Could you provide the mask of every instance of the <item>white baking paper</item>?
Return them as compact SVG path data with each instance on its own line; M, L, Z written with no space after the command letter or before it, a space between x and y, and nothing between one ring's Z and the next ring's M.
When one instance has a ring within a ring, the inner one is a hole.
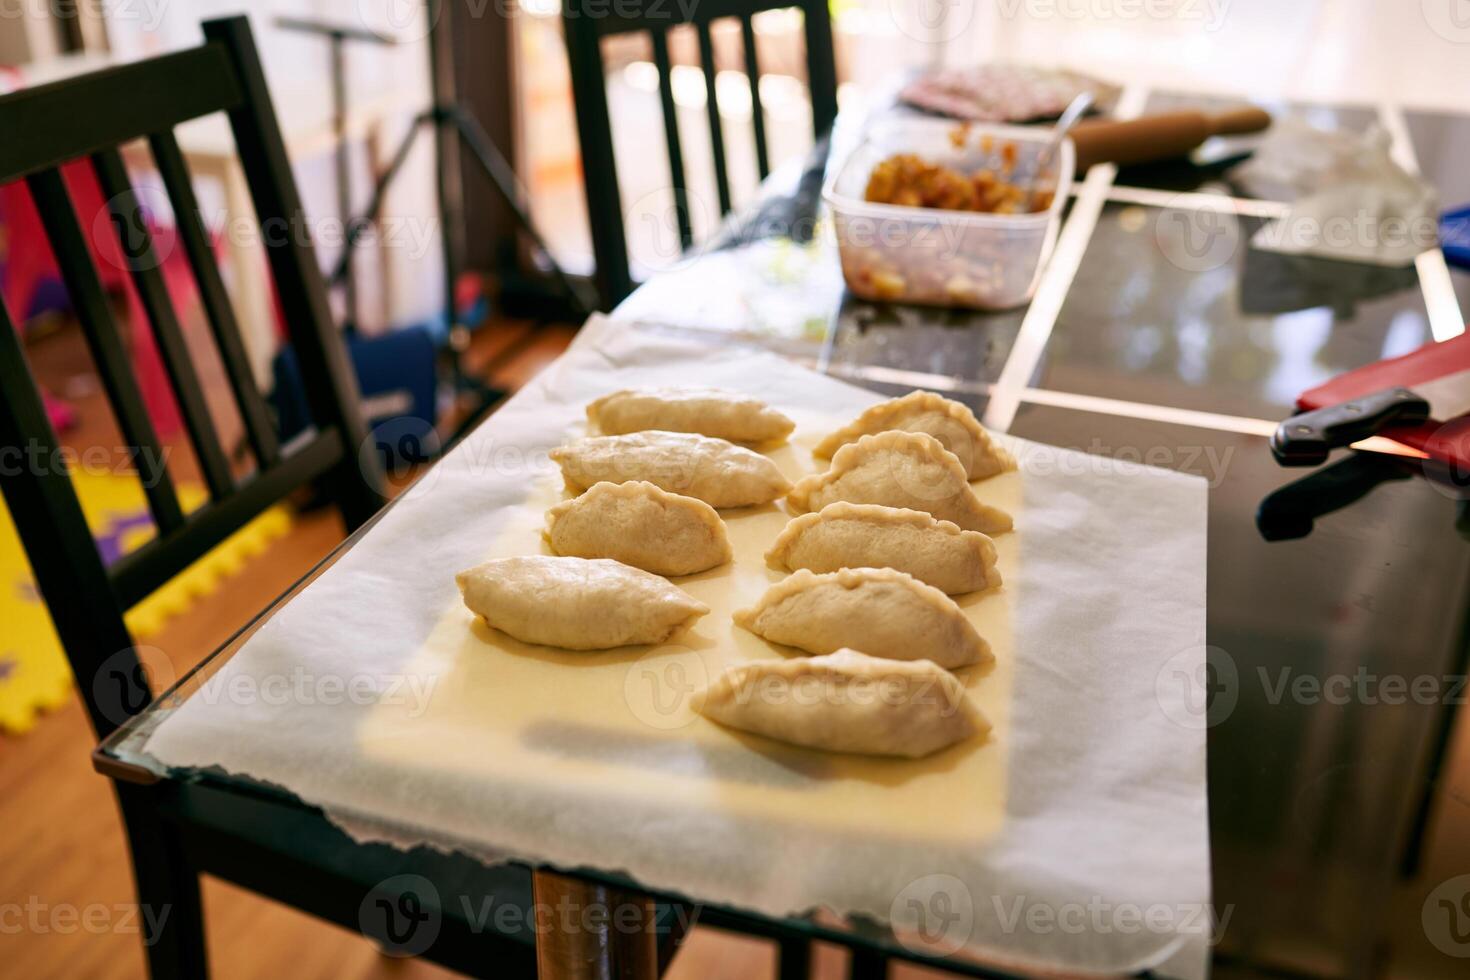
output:
M1211 928L1204 727L1197 695L1204 668L1206 490L1204 480L1012 439L1022 470L974 485L981 499L1013 510L1018 528L997 540L1005 586L960 601L993 644L998 664L965 677L968 691L996 724L990 739L915 762L825 755L737 735L661 698L731 661L780 655L727 620L733 598L744 604L781 576L759 558L787 517L777 506L725 512L737 554L734 565L677 581L716 610L668 647L579 655L523 646L473 621L460 603L452 574L495 554L538 551L543 508L562 494L546 451L585 431L584 405L598 395L638 384L708 384L748 391L789 413L799 424L792 444L772 455L790 476L813 469L809 445L879 398L761 351L715 346L688 336L596 317L567 352L426 475L359 543L271 619L151 735L145 750L167 766L220 768L286 787L360 837L627 873L648 887L779 916L822 909L886 919L913 948L1025 966L1118 973L1148 968L1187 979L1205 974Z

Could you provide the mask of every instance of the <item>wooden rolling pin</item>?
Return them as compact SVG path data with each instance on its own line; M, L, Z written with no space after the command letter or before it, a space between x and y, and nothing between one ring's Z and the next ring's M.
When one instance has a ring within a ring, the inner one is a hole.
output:
M1076 149L1076 170L1079 174L1093 163L1110 162L1124 165L1145 163L1185 156L1211 136L1252 133L1267 129L1272 118L1265 110L1252 106L1242 106L1215 114L1191 110L1170 112L1121 121L1101 119L1079 121L1070 134Z

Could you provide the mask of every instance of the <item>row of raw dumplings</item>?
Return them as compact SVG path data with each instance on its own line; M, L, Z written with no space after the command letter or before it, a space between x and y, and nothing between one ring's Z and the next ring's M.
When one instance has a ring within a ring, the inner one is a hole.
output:
M735 612L734 623L768 639L818 656L747 663L730 669L693 701L703 713L725 724L789 742L836 751L921 757L990 728L949 670L991 660L990 649L949 596L1000 585L992 534L1011 529L1010 515L979 502L968 483L1014 467L1014 459L992 440L965 406L923 391L873 407L813 450L831 468L790 485L770 459L733 441L757 445L783 441L795 427L790 419L753 398L709 388L620 391L588 405L588 419L606 435L581 440L551 452L577 497L548 510L545 537L556 555L495 559L457 577L467 606L491 625L523 641L580 650L666 642L710 610L661 576L689 575L722 565L732 559L726 528L715 509L765 504L783 496L795 516L765 555L769 564L795 573L770 588L753 607Z

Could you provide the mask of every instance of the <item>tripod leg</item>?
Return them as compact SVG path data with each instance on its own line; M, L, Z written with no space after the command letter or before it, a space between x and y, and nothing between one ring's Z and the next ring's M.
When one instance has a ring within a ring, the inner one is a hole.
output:
M580 312L589 314L596 309L596 300L557 263L544 239L532 221L515 173L506 159L476 120L457 106L446 110L432 109L418 115L393 155L388 166L378 178L372 195L361 215L350 222L346 235L346 249L330 279L334 283L344 277L352 250L381 209L389 186L406 163L421 128L426 125L441 125L446 121L451 121L508 204L518 224L531 239L533 244L542 255L565 292Z
M344 222L350 221L352 205L351 170L351 148L348 131L345 38L339 34L331 35L331 68L334 136L337 144L335 159L339 214ZM350 329L356 326L358 319L357 292L350 256L344 239L344 249L340 266L342 274L340 280L343 290L345 325Z
M542 255L565 290L581 312L590 314L596 307L596 300L586 294L558 263L530 217L529 208L512 167L476 118L466 112L459 105L448 108L448 115L488 176L505 199L518 223Z
M370 199L360 216L350 220L346 230L344 254L331 274L331 282L335 283L346 276L351 253L365 231L381 210L389 187L405 164L422 127L437 120L437 113L433 110L428 110L416 116L394 153L388 166L377 179Z
M452 335L459 331L457 295L458 279L465 260L464 195L459 149L453 134L442 123L442 107L455 105L457 97L453 49L455 5L441 0L427 0L430 23L428 42L435 121L436 161L436 188L438 197L447 324Z

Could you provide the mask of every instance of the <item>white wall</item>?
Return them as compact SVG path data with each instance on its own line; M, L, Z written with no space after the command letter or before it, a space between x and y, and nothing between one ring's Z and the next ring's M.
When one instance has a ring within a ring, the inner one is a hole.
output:
M292 150L296 180L314 230L318 255L324 269L335 262L340 221L330 128L332 119L329 50L327 40L275 27L276 17L286 15L370 28L405 41L393 47L354 43L348 47L348 94L351 105L361 109L377 105L388 112L372 138L354 144L354 210L360 209L369 197L374 158L385 163L414 112L428 105L430 93L423 5L407 0L209 0L108 0L108 33L114 55L136 58L201 43L200 21L247 12L251 20L277 114ZM397 179L384 209L385 228L395 230L379 244L357 254L361 324L368 333L433 318L442 310L441 256L431 140L426 132L418 139L411 161Z
M1228 92L1315 101L1352 101L1372 104L1385 99L1406 105L1463 110L1470 83L1470 26L1459 9L1462 0L1150 0L912 0L913 6L943 10L932 46L944 64L970 64L993 59L1076 68L1120 82L1137 81L1159 88ZM876 10L886 9L889 0L868 0Z
M39 7L24 0L0 0L0 66L11 66L24 64L36 59L53 56L59 49L59 39L55 24L51 20L45 7Z

